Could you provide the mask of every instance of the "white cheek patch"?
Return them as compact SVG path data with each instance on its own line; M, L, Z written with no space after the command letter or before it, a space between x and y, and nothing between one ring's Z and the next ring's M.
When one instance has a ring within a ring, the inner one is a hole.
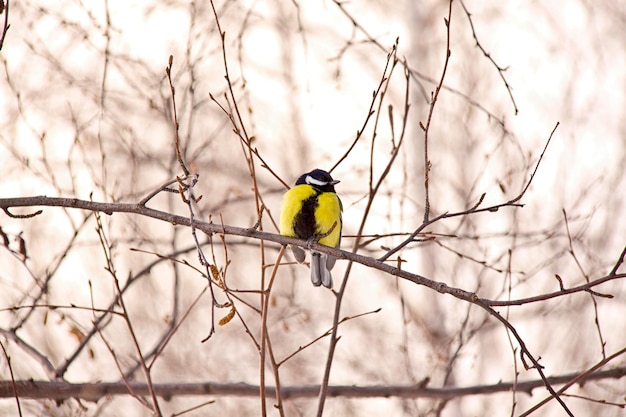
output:
M318 180L314 178L309 175L307 175L305 180L307 184L321 186L327 185L329 183L327 182Z

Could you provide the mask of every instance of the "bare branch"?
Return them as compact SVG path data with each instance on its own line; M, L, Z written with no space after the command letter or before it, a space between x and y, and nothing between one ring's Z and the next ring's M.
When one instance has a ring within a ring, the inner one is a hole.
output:
M501 382L490 385L481 385L466 387L429 387L425 384L360 386L356 385L340 386L329 386L328 397L366 398L379 397L450 399L474 395L484 395L508 392L515 387L520 392L532 395L534 390L545 385L542 380L529 380L531 381ZM58 400L70 398L79 398L89 401L97 401L105 396L129 394L129 388L120 383L86 383L76 384L60 381L15 381L15 387L20 398L42 398ZM258 397L259 386L243 383L221 383L203 382L201 383L189 383L153 384L154 391L162 398L171 398L175 396L202 396L206 395L217 396ZM626 366L613 369L586 373L573 373L546 378L551 385L571 384L583 384L590 381L609 379L619 379L626 376ZM321 388L317 385L305 386L282 386L282 399L307 398L315 398ZM12 381L0 381L0 398L14 397ZM129 382L130 389L138 395L149 395L148 384L140 382ZM275 395L275 387L265 386L267 395Z

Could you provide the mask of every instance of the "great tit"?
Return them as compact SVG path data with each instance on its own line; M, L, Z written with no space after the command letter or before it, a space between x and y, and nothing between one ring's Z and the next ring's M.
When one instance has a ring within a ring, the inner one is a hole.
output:
M316 169L300 176L293 187L284 194L280 219L280 234L285 236L306 239L309 245L314 242L331 247L339 247L342 228L342 204L333 187L340 181L333 179L329 173L320 169ZM330 271L334 266L336 258L320 252L311 251L311 279L314 286L323 285L328 288L332 288L333 284ZM301 247L291 246L295 258L301 264L305 258L305 252Z

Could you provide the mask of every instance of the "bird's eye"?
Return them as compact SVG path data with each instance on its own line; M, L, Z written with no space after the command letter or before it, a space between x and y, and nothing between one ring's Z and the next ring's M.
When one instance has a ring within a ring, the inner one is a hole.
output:
M307 175L306 178L306 183L312 185L323 186L328 184L328 182L319 180L309 175Z

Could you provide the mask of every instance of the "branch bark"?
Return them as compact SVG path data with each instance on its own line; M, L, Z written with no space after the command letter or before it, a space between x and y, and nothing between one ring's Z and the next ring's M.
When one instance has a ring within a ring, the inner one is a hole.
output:
M427 381L415 385L329 386L327 396L332 397L361 398L384 397L451 399L464 396L494 394L514 390L531 395L533 390L544 386L544 381L537 379L520 382L504 382L488 385L480 385L465 387L446 387L436 388L426 386ZM107 383L71 383L59 381L45 381L23 380L14 382L19 398L64 400L70 398L77 398L88 401L97 401L106 396L115 395L130 395L129 388L130 387L135 395L149 395L150 391L147 383L137 382L129 382L128 388L123 382ZM192 396L203 395L222 396L255 397L259 395L259 386L245 383L169 383L153 384L154 393L167 400L175 396ZM313 398L318 396L320 385L305 385L303 386L281 386L282 399L297 398ZM595 372L577 381L581 385L588 381L604 379L619 379L626 376L626 366L613 369ZM566 384L580 376L578 372L548 378L548 382L552 385ZM15 396L12 381L0 381L0 398L10 398ZM266 395L275 396L275 387L266 386Z

